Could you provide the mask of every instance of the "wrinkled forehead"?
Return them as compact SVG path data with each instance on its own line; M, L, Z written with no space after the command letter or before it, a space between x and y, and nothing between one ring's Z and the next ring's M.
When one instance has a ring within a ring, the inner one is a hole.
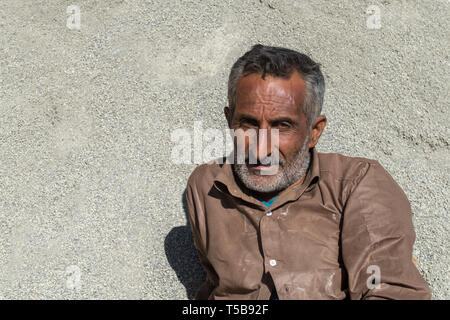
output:
M279 77L267 76L267 74L263 80L260 74L251 74L243 77L238 81L237 100L237 107L247 108L262 105L269 105L276 106L279 111L283 109L291 109L292 112L297 112L298 110L303 104L306 92L306 84L302 77L295 71L289 78L283 78Z

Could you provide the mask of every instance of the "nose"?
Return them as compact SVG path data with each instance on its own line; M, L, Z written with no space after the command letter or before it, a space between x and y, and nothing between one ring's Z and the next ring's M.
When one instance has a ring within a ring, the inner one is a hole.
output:
M258 133L258 142L257 159L260 163L262 158L263 159L266 157L271 155L271 148L272 148L270 139L271 135L270 130L264 129L260 129Z
M250 159L256 159L258 163L260 163L267 164L260 161L271 155L272 151L272 145L271 141L272 135L270 130L263 128L257 131L256 143L256 147L255 149L255 145L250 144L250 148L249 152L250 156Z

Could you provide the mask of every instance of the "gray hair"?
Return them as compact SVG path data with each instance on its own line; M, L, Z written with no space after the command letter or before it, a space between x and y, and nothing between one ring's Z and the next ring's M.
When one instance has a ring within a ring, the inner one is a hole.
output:
M320 64L315 62L306 55L286 48L265 46L258 44L254 46L234 63L231 69L228 82L228 101L232 117L237 103L237 86L240 78L249 74L261 73L263 80L266 74L277 77L288 78L291 76L294 70L298 72L305 82L306 86L306 95L303 110L307 117L308 132L310 131L313 121L321 114L324 97L325 87L324 78L320 69Z

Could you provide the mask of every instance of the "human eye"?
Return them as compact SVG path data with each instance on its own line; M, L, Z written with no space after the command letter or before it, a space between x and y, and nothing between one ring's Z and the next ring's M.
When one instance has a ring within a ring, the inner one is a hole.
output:
M292 127L292 123L288 121L278 121L272 124L274 125L271 125L275 128L284 129L290 129Z
M239 122L240 127L245 128L257 128L258 126L258 122L256 120L252 119L244 118L245 119L241 119Z

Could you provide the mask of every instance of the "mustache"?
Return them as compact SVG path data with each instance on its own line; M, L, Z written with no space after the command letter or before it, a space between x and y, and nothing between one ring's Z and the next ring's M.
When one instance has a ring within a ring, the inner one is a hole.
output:
M251 164L250 161L250 157L247 153L244 158L244 162L245 164L258 165L266 165L275 164L279 165L283 167L284 166L286 162L283 156L281 155L277 156L274 154L272 154L260 159L253 157L252 162Z

